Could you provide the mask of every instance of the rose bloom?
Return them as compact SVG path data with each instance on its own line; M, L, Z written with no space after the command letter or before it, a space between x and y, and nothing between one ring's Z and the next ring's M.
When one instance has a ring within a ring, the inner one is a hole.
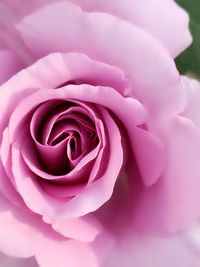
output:
M166 235L179 231L193 222L198 217L199 205L200 143L197 114L198 110L193 109L193 100L189 100L187 81L181 80L173 59L191 43L191 38L188 28L188 15L172 1L147 0L137 1L73 1L5 1L1 3L0 87L0 199L0 250L6 255L25 258L35 256L37 263L31 260L24 262L25 266L58 267L75 267L120 266L133 267L134 258L138 262L138 256L133 252L141 247L145 235L152 234ZM146 254L145 250L139 260ZM125 253L128 260L124 261Z

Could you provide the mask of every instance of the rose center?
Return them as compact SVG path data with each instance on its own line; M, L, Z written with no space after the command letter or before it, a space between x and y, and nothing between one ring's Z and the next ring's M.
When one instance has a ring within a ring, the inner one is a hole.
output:
M42 167L47 172L54 175L62 175L71 172L84 157L96 147L99 141L95 125L91 111L84 103L84 105L80 102L58 101L57 103L53 101L47 101L39 106L32 117L32 123L35 126L33 136L36 142L36 147L39 160Z

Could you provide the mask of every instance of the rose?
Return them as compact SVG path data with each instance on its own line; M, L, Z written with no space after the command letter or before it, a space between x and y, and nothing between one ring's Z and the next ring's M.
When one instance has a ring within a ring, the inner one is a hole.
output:
M172 2L166 2L178 15L181 29L187 33L180 43L164 36L153 25L146 22L143 13L144 9L141 4L135 4L141 17L137 19L134 13L128 20L136 23L137 27L121 19L128 13L127 4L117 11L124 11L118 17L103 13L84 12L69 2L60 2L45 6L25 18L16 18L17 23L15 32L10 24L5 24L10 36L15 36L19 48L23 45L29 53L23 53L22 61L28 64L31 57L34 64L20 72L1 86L2 101L0 109L1 133L1 175L2 209L9 209L12 213L2 211L0 220L2 224L9 223L9 229L13 227L16 239L23 243L23 250L17 249L15 240L7 237L8 233L4 230L2 234L1 249L9 255L28 257L34 255L41 266L62 266L67 262L72 266L98 266L101 255L97 258L102 237L104 247L100 249L105 251L111 232L117 238L126 231L127 227L139 226L143 230L149 230L176 231L192 221L197 212L193 205L183 205L185 201L186 187L194 196L195 204L198 198L195 173L191 175L195 182L188 189L188 174L198 157L196 130L184 122L188 120L176 115L184 109L185 98L174 63L168 51L174 56L191 41L186 28L187 15ZM122 215L120 206L124 207L126 203L127 210L127 223ZM103 5L98 9L112 13L112 6ZM111 210L113 219L120 216L114 227L110 226ZM3 44L12 47L12 55L16 48L11 46L10 38L6 38ZM185 155L189 158L184 158L184 168L180 167L180 155ZM170 20L164 20L162 24L167 33ZM28 242L24 231L32 237L32 243ZM53 17L58 14L57 18L44 23L46 18ZM157 39L138 27L139 25L154 35ZM185 143L193 147L189 152ZM85 5L84 9L91 11L91 7ZM58 253L50 257L51 251ZM185 133L180 141L181 131ZM158 41L162 41L167 51ZM180 190L180 177L183 189ZM154 12L159 9L149 9Z

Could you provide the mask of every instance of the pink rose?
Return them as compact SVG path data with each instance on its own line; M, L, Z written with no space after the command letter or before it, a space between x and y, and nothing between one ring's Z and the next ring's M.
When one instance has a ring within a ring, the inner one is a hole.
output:
M18 257L28 257L35 256L39 265L43 267L64 266L68 263L70 267L92 267L100 265L112 246L116 246L131 228L145 232L167 233L178 231L193 221L198 214L199 194L199 134L190 119L183 117L182 113L185 107L186 97L173 58L191 43L191 37L188 30L188 15L172 1L162 2L171 15L165 13L161 14L159 1L135 1L130 8L128 1L93 2L85 1L82 9L77 5L79 1L63 1L49 4L38 1L23 8L13 3L2 4L2 8L8 16L6 20L2 18L2 49L0 53L1 63L5 68L5 72L1 73L0 108L0 166L1 178L0 182L1 198L0 228L1 226L0 249L6 254ZM6 80L18 70L22 70L7 81ZM159 23L150 21L151 18L157 19Z

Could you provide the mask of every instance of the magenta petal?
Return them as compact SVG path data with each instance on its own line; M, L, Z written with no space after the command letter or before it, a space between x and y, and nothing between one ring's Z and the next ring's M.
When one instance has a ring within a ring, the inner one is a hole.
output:
M31 171L38 176L47 180L52 180L56 181L69 182L69 183L73 182L80 181L84 182L87 179L82 179L81 177L83 173L88 173L89 169L90 171L92 161L98 153L99 147L97 147L84 157L71 172L61 175L54 175L49 173L44 169L42 169L38 161L38 158L36 157L36 153L31 153L32 149L29 143L30 142L26 142L22 148L21 153L22 151L22 156L25 162ZM47 148L47 155L49 150Z
M89 210L94 211L102 205L102 201L104 204L108 198L109 200L112 195L115 183L121 169L123 162L123 153L121 145L121 136L119 131L115 123L105 110L102 114L109 126L108 131L109 148L110 148L108 161L107 168L104 172L101 177L94 181L90 184L88 186L82 193L71 200L67 208L67 212L61 216L64 218L68 218L69 215L67 213L71 214L72 217L80 216L88 213Z
M86 187L86 183L74 185L58 184L53 184L43 181L41 183L42 188L48 193L52 196L56 198L67 198L76 196L76 195L81 193L85 188Z

